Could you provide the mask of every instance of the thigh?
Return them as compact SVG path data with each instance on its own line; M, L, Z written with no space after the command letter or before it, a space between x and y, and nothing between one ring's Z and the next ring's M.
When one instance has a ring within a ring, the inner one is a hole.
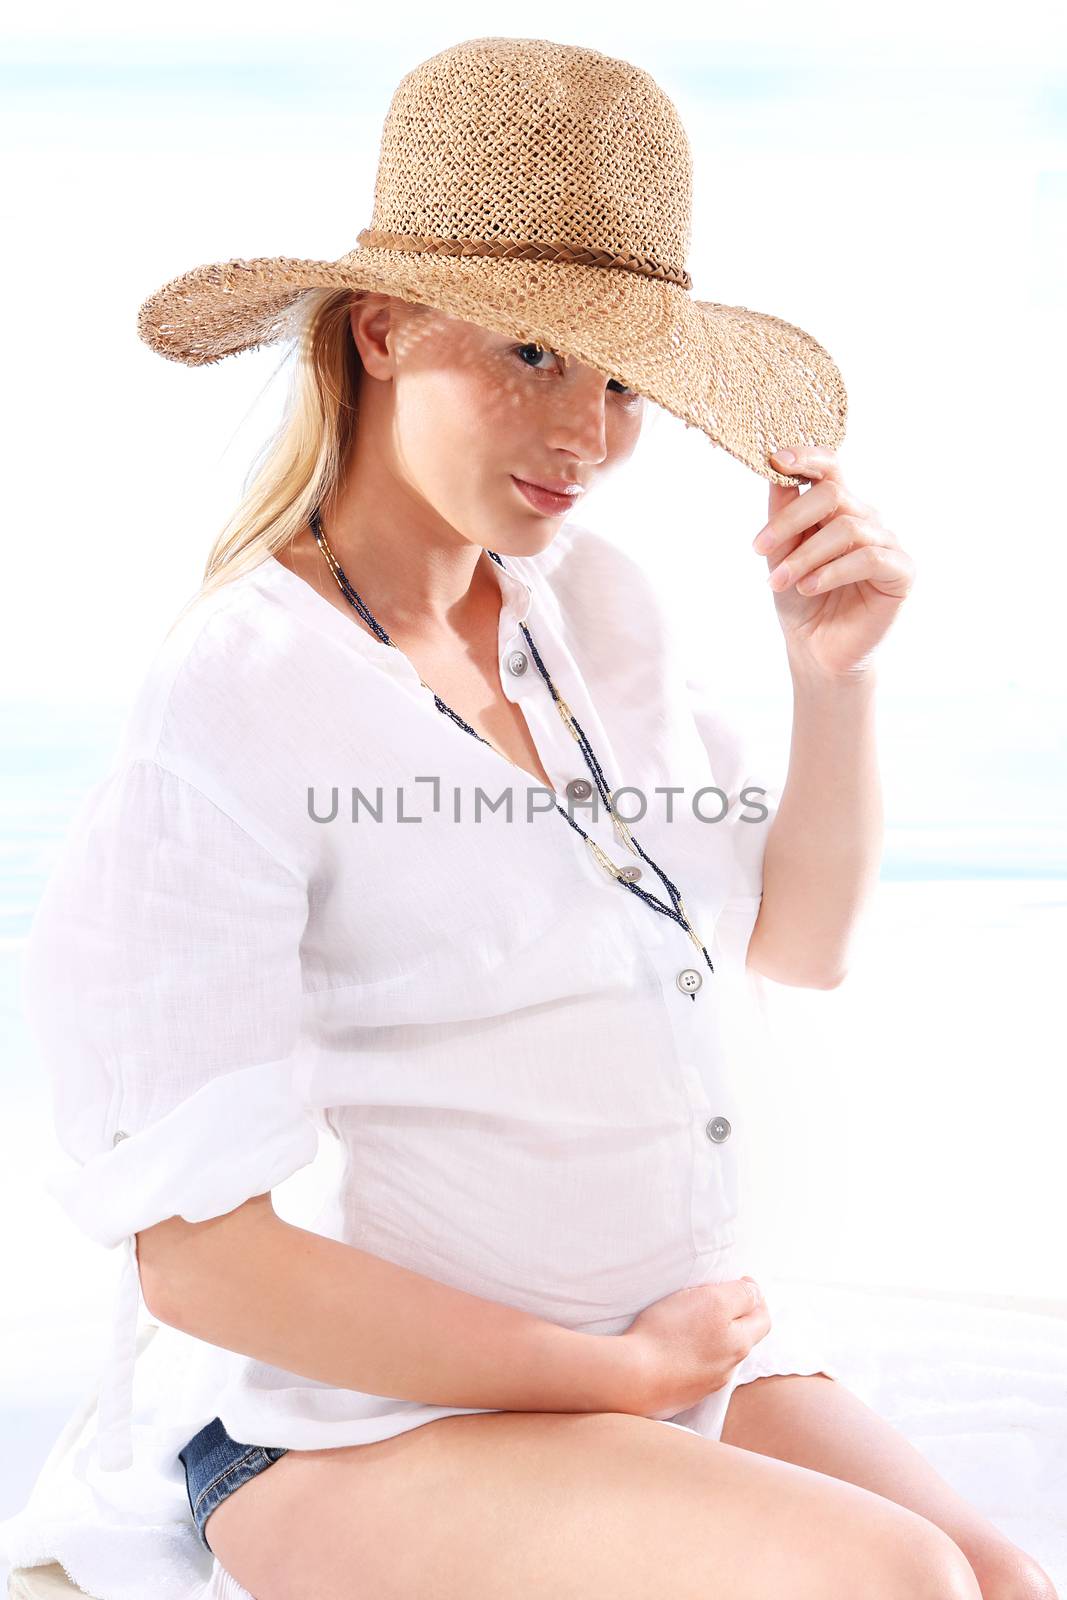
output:
M964 1553L980 1579L1007 1566L1019 1571L1018 1592L1039 1597L1050 1592L1048 1577L986 1517L943 1478L911 1441L843 1384L820 1376L787 1375L761 1377L738 1387L732 1395L721 1438L737 1446L847 1481L879 1494L919 1514L948 1534ZM1021 1579L1024 1569L1030 1573L1025 1584Z
M790 1375L763 1377L737 1387L733 1394L721 1437L726 1442L847 1481L887 1497L938 1524L955 1539L986 1521L939 1473L901 1432L866 1404L844 1384L816 1376Z
M970 1569L953 1542L921 1517L861 1488L645 1418L618 1413L495 1412L447 1416L374 1444L320 1451L293 1450L224 1500L207 1524L211 1545L222 1566L258 1600L409 1600L432 1593L434 1600L543 1600L585 1600L593 1592L631 1600L667 1593L675 1600L760 1600L787 1593L794 1600L850 1600L861 1572L865 1600L980 1600Z

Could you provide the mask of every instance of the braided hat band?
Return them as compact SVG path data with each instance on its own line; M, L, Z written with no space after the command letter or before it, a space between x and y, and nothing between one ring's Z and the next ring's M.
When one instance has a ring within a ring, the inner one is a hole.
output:
M684 129L673 103L645 70L594 50L545 40L492 37L455 44L417 66L397 85L384 122L370 225L357 232L357 247L332 262L294 257L240 258L199 266L166 283L141 305L137 333L159 355L195 366L294 336L300 297L310 289L336 287L390 294L571 357L630 387L705 434L753 471L785 485L805 481L779 473L767 459L780 445L838 446L844 436L848 400L841 374L826 350L802 329L768 313L692 298L687 259L691 236L692 157Z
M496 259L561 261L571 265L614 267L681 284L686 290L692 286L689 274L630 256L625 258L613 255L608 251L591 247L578 248L558 242L499 240L459 240L392 234L373 229L364 229L357 240L361 246L403 251L426 252L453 255L479 255Z

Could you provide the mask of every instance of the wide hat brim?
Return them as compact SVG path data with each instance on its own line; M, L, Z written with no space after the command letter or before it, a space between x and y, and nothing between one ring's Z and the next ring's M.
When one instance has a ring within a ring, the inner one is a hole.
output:
M804 330L773 315L739 306L696 300L680 285L615 268L359 247L334 261L279 257L231 260L199 266L166 283L139 307L139 337L161 356L189 365L209 364L235 353L293 337L300 295L313 288L371 290L434 306L449 315L563 353L631 387L690 426L694 426L752 471L786 486L808 482L779 472L767 459L777 448L799 444L837 448L846 434L847 395L839 369L825 349Z

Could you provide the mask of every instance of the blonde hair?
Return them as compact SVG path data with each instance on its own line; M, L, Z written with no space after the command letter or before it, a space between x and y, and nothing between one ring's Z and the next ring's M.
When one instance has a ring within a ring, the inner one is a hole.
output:
M290 314L287 334L293 341L295 365L280 425L260 449L245 480L243 497L211 548L200 586L172 623L168 635L195 604L255 567L296 536L307 525L310 512L326 503L338 486L356 426L362 362L352 334L350 315L353 304L369 296L398 303L408 318L431 314L431 306L368 290L321 288L303 292Z
M366 291L320 287L306 292L296 304L290 323L296 359L281 422L259 451L245 480L243 497L223 528L209 554L199 590L189 600L171 626L170 633L194 604L258 565L301 532L311 511L325 502L338 485L354 431L362 363L351 332L350 308Z

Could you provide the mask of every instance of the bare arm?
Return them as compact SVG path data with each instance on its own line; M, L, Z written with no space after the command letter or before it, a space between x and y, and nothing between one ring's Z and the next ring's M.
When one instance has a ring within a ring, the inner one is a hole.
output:
M367 1393L448 1406L557 1412L622 1411L643 1414L644 1381L636 1344L623 1338L583 1334L507 1305L475 1296L343 1243L290 1224L278 1217L267 1194L255 1197L232 1212L194 1225L177 1216L138 1233L138 1257L144 1301L156 1319L215 1345L314 1380Z
M819 988L835 988L846 974L851 938L878 880L883 840L883 813L875 733L875 678L873 670L853 679L824 679L795 666L793 726L788 774L767 840L763 865L763 899L748 949L747 965L781 984Z

